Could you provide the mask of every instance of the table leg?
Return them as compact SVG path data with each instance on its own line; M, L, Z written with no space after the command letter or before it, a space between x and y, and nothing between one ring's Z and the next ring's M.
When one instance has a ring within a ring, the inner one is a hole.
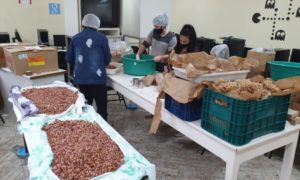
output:
M291 174L294 160L296 148L297 146L298 134L300 133L298 133L293 137L295 137L294 141L290 144L286 145L285 148L283 159L282 165L281 168L280 176L280 180L285 180L290 179Z
M226 163L226 167L225 180L236 180L238 176L238 174L240 163L238 162L237 161L235 156L234 158L227 162Z

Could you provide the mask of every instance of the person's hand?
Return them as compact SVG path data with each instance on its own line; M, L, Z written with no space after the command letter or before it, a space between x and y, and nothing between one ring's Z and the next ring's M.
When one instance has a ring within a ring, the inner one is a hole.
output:
M136 60L140 60L140 55L138 54L136 54Z
M155 56L154 59L155 62L160 62L162 60L162 56Z

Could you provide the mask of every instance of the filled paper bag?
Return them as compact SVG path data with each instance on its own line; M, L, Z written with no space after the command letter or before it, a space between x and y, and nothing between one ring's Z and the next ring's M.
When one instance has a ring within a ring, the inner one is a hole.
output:
M172 51L169 58L169 64L171 64L176 67L183 68L185 68L187 64L191 63L197 68L201 68L207 65L207 63L206 62L215 58L215 57L210 55L203 51L201 52L192 53L184 54L177 54L173 51Z
M296 76L298 77L287 78L279 80L275 82L275 85L281 89L281 90L290 89L292 93L291 100L290 108L296 110L300 112L300 76Z
M197 84L190 81L183 80L176 77L173 74L169 73L165 75L163 81L163 85L162 90L169 95L174 99L179 102L182 103L186 103L190 102L195 99L198 98L202 97L203 91L205 86L201 84Z

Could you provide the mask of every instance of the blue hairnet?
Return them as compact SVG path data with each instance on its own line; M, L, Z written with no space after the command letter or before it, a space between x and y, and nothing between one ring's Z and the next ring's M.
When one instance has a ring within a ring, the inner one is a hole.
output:
M83 19L82 22L82 26L87 27L92 27L90 28L98 29L100 26L100 20L96 15L92 14L86 14Z
M166 13L162 13L164 14L160 14L156 16L153 20L153 25L167 27L168 25L169 18L168 17Z

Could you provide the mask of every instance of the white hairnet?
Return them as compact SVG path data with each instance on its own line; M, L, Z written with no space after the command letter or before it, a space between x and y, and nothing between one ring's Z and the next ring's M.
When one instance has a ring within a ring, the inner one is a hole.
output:
M83 19L82 22L82 26L86 27L95 28L93 29L98 29L100 26L100 20L96 15L92 14L86 14Z
M210 52L210 54L215 56L219 58L228 59L229 57L229 49L227 45L225 44L220 44L222 45L217 45L212 48Z
M156 16L153 20L153 25L167 27L168 25L169 18L168 17L166 13L162 13L164 14L160 14Z

